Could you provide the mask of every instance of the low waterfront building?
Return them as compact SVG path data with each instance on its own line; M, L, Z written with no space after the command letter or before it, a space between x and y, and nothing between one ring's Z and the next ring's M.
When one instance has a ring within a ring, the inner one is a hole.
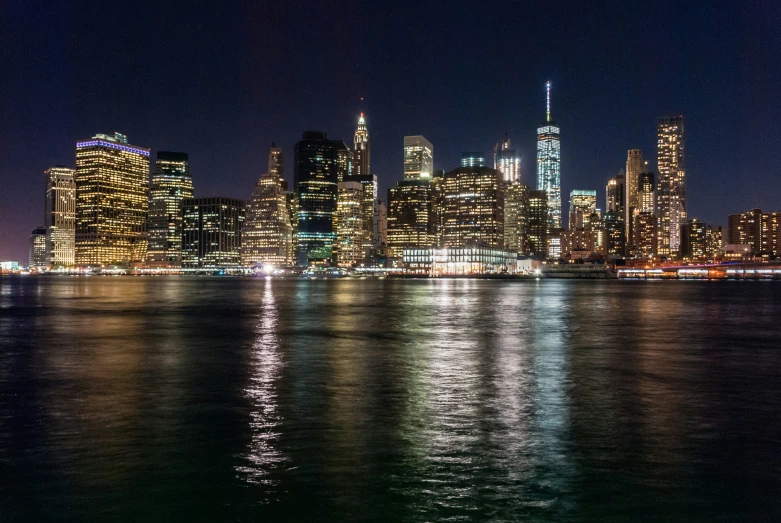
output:
M478 246L465 246L454 248L411 248L403 250L403 261L405 269L411 274L437 276L457 276L499 274L515 274L518 267L518 255L501 249Z

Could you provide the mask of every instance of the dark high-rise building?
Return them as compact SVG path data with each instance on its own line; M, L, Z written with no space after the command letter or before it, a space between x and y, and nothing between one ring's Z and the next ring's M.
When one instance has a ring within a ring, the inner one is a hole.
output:
M461 155L461 167L485 167L485 157L483 153L475 152L463 152Z
M363 112L361 113L358 122L358 126L354 135L353 164L353 175L364 175L371 174L370 163L370 139Z
M504 185L501 174L498 170L485 167L462 167L446 173L438 184L438 189L441 193L441 197L435 200L435 205L441 205L441 212L437 213L440 217L441 223L442 246L448 248L454 248L475 245L504 249Z
M549 216L549 207L547 199L547 191L531 191L529 194L529 203L528 232L529 254L539 258L546 258L548 255L548 237L550 229Z
M181 254L182 232L182 200L193 197L193 184L191 176L188 154L180 152L158 151L154 171L152 176L150 186L148 227L149 243L147 258L147 265L151 267L177 268L182 266Z
M431 247L435 241L432 232L431 199L431 179L418 179L412 178L397 182L395 187L389 189L387 216L387 243L390 256L401 256L403 249L408 248Z
M624 212L611 211L606 213L604 217L605 239L605 252L607 256L614 258L619 258L625 255L625 234L626 230L624 224Z
M625 204L625 175L622 169L614 178L610 179L606 187L606 213L616 213L620 214L622 223L624 222Z
M529 187L518 182L506 186L505 193L504 218L504 227L505 249L511 253L528 254L528 229L529 207Z
M76 254L76 264L82 266L98 266L141 263L145 260L148 242L147 231L149 176L149 149L130 145L125 135L116 132L113 136L99 134L90 139L77 143L76 158L77 171L74 177L76 185Z
M333 220L336 209L339 181L349 174L352 161L347 147L341 140L329 140L324 132L306 131L303 135L303 139L295 144L294 153L294 186L299 198L298 215L298 242L296 259L299 266L331 264L335 232L333 228Z
M659 117L657 125L658 144L657 148L659 177L658 182L658 205L659 227L658 233L659 241L658 253L665 256L674 254L679 250L681 226L687 222L687 207L686 184L684 156L684 123L682 115L677 117Z
M29 261L28 265L30 268L43 269L46 265L46 227L37 227L32 232L29 238Z
M550 229L560 229L562 225L561 198L561 178L560 167L561 161L560 138L560 128L551 120L550 101L550 92L551 84L547 81L547 103L546 118L542 125L537 129L537 191L546 191L550 225Z
M44 220L46 231L46 259L45 264L50 267L64 267L73 266L75 262L75 227L76 205L76 187L74 179L75 170L60 166L49 168L45 173L46 177L46 206Z
M182 201L183 221L182 266L186 268L208 268L237 267L241 266L241 232L245 215L246 201L228 198L213 197L211 198L191 198Z

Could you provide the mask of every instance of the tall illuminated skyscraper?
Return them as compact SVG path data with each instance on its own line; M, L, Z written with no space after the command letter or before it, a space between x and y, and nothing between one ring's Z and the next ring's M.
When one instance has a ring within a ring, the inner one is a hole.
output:
M250 267L269 264L280 266L291 266L293 249L292 250L293 233L287 195L284 189L283 160L281 151L273 142L269 152L268 172L263 174L258 181L246 209L241 236L241 262L243 266Z
M46 205L44 221L46 230L46 265L50 267L65 267L75 265L75 227L76 205L76 187L74 179L75 170L61 166L56 166L45 171L46 179Z
M485 167L461 167L444 174L437 188L442 193L434 205L442 206L438 213L441 217L441 228L438 232L441 236L442 247L453 248L468 246L483 246L504 249L504 186L501 173L497 170Z
M646 170L646 162L643 160L642 149L630 149L627 154L627 158L625 168L625 211L626 237L630 247L634 241L633 226L634 228L635 218L640 211L641 206L638 195L639 179L640 174Z
M560 174L560 163L561 159L560 144L560 130L551 119L550 102L550 95L551 83L547 82L546 86L547 90L546 120L537 130L537 191L546 191L550 229L559 229L562 225Z
M520 181L520 160L517 156L515 150L511 148L511 143L509 138L506 134L504 140L496 144L494 151L494 168L500 172L505 183L512 183Z
M112 136L98 134L90 139L77 143L76 158L76 244L75 263L81 266L98 266L142 263L146 256L147 246L147 224L149 181L149 149L130 145L125 135L116 133Z
M433 172L433 145L423 136L404 136L404 180L429 180Z
M659 242L658 255L670 255L678 251L680 243L680 234L681 226L687 222L687 204L685 178L684 147L684 123L682 115L677 117L659 117L657 124L657 165L659 173L658 186L658 207L659 223L658 236Z
M360 113L358 124L354 137L353 162L353 170L352 175L367 175L371 173L370 164L370 140L368 131L363 113Z
M371 222L367 230L364 207L365 199L371 200L371 194L364 190L363 184L351 177L349 181L339 182L338 187L338 195L337 208L334 217L334 228L336 238L334 244L334 261L340 267L352 267L364 263L371 247Z
M151 267L176 268L181 267L182 261L181 247L182 243L182 200L193 197L193 184L190 171L189 159L187 153L163 151L158 151L150 186L148 230L149 238L149 245L146 264Z

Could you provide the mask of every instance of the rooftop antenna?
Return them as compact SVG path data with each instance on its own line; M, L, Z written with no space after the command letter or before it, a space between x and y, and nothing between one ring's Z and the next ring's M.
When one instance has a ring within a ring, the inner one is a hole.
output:
M549 122L551 121L550 110L550 96L551 82L547 81L546 85L547 93L547 110L546 114L547 120L545 121Z

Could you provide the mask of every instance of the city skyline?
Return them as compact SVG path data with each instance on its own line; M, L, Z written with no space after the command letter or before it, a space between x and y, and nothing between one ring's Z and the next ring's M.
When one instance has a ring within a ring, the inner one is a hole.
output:
M777 119L770 95L777 71L763 67L779 50L768 31L747 33L749 19L763 29L759 8L736 15L726 8L705 20L695 8L681 9L672 25L682 28L669 43L638 39L610 52L617 53L617 64L637 63L624 79L607 60L602 46L616 37L598 36L578 54L572 36L547 51L535 40L512 61L531 61L510 76L484 69L485 85L454 86L435 80L458 72L463 64L452 60L439 65L432 62L446 51L437 41L420 63L434 68L414 90L399 88L400 55L369 64L373 55L392 45L384 38L350 54L362 72L349 64L322 70L328 80L324 89L309 89L300 77L305 55L282 35L278 50L289 50L284 59L274 60L259 50L245 73L231 73L222 79L228 94L218 95L214 82L225 69L213 57L204 62L205 73L191 70L184 50L191 37L156 56L143 42L139 52L150 74L138 79L127 62L112 63L103 36L114 31L120 44L135 37L120 27L137 28L144 18L142 10L129 9L122 23L102 7L83 17L83 25L73 25L83 12L63 13L56 6L42 11L14 5L8 16L18 22L19 44L30 43L44 27L52 29L40 42L48 52L40 61L24 60L29 54L14 41L9 55L20 72L4 88L5 99L15 101L1 138L5 153L0 161L0 258L25 260L30 230L43 224L41 196L44 170L56 165L75 167L73 144L99 132L121 131L154 154L159 150L187 151L198 198L219 195L247 200L262 171L268 144L277 141L289 159L303 130L316 129L351 144L358 115L364 111L372 137L372 171L378 176L381 199L403 174L399 143L404 135L424 135L436 148L435 169L456 169L463 151L477 151L489 156L497 137L507 130L521 159L521 182L534 187L534 133L544 109L544 82L550 78L554 86L555 119L565 133L562 142L562 194L581 188L599 190L599 207L604 207L601 188L623 165L627 149L643 149L651 171L657 172L655 121L661 116L685 115L688 216L724 226L728 215L758 207L775 210L781 191L773 175L781 159L770 124ZM253 39L264 23L257 11L229 7L215 19L213 28L236 24L235 35L219 46L231 64L239 50L236 39ZM173 81L163 68L174 57L183 63L200 95L185 93L183 102L169 89L157 89L150 79L159 73L164 86ZM719 60L673 61L675 82L657 81L662 65L655 56L675 51L683 57L700 51ZM762 86L735 81L736 45L740 41L755 51L743 65L742 76L771 75ZM467 24L467 18L456 11L423 9L428 21L440 16L458 25ZM736 20L737 24L711 49L712 41L697 35ZM490 61L489 44L499 35L469 43L465 49ZM665 19L663 6L640 9L649 28ZM360 15L375 23L382 16L393 26L404 17L381 11ZM270 65L278 85L252 75L262 62ZM527 15L530 20L540 19L539 9L511 11L507 25ZM598 8L578 7L579 17L586 22L598 19ZM28 84L37 75L50 74L50 91ZM560 32L577 27L567 15L555 15ZM200 21L212 14L205 8L184 14L189 21ZM608 26L620 28L628 14L615 13ZM83 48L72 48L67 31L80 35ZM480 28L489 20L479 12L468 21ZM584 55L596 59L602 70L579 63ZM317 18L317 8L302 16L303 24ZM111 96L92 93L91 81ZM205 42L214 42L211 30L202 29ZM45 143L33 138L46 128ZM271 18L290 14L282 7ZM719 82L718 93L705 79Z

